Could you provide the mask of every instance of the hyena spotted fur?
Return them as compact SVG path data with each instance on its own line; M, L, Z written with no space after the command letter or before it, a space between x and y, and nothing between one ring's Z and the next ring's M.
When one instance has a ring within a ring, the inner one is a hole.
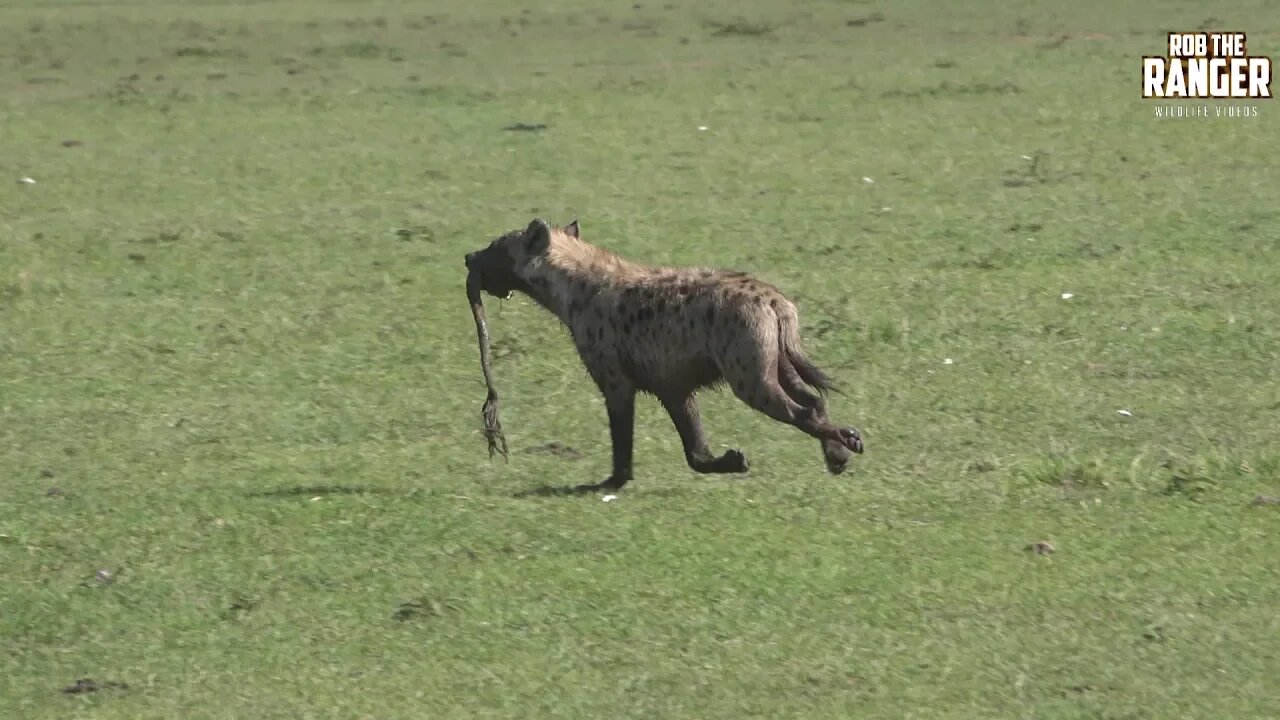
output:
M834 387L831 379L801 353L797 307L775 287L745 273L703 268L650 267L636 263L582 240L577 220L563 227L554 227L537 218L527 228L506 233L484 249L466 255L466 267L480 275L483 291L504 298L519 290L559 318L569 330L584 365L604 396L612 439L613 473L601 483L582 486L582 490L618 489L632 479L634 404L637 391L649 392L661 402L679 432L688 466L698 473L741 473L749 469L746 457L737 449L713 456L702 426L696 398L697 390L724 383L745 403L773 419L796 427L820 441L827 470L835 475L844 471L852 453L863 453L862 435L856 428L834 424L827 415L826 393Z

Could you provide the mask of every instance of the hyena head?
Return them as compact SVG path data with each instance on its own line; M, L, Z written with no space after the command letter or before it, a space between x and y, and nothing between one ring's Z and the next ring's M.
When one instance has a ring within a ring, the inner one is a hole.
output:
M469 272L479 275L481 288L490 295L508 299L515 290L530 295L534 295L531 281L544 263L552 245L559 238L567 236L576 239L580 236L577 219L563 227L553 227L540 218L533 220L524 230L513 230L492 241L488 247L465 255L465 264Z

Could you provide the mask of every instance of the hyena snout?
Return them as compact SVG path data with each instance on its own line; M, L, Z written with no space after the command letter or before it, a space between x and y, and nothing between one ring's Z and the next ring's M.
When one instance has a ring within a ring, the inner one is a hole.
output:
M477 279L481 288L491 296L506 299L511 297L514 290L523 287L518 278L514 275L509 262L504 262L506 255L492 248L490 248L464 254L464 262L469 274Z

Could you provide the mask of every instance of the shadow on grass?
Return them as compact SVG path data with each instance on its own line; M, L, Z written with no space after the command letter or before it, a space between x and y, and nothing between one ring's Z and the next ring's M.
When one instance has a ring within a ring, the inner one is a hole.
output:
M246 493L247 497L268 498L285 498L339 495L385 495L390 493L386 489L344 485L297 485L288 487L256 491Z
M609 493L610 491L580 485L572 486L563 486L543 485L537 487L512 493L510 497L522 499L533 497L564 497L590 495L600 495Z
M603 497L609 495L617 495L620 499L626 497L626 490L619 490L599 489L581 486L565 486L543 485L536 487L511 493L511 497L521 499L539 497L561 497L590 496ZM644 488L641 492L648 497L686 497L697 491L698 484L666 486ZM703 487L714 487L709 483L704 483ZM627 485L628 490L633 486Z

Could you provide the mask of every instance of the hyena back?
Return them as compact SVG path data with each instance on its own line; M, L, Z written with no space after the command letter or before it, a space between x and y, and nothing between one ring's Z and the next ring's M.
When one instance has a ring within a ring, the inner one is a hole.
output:
M744 273L712 269L651 267L634 263L582 240L577 221L556 228L537 218L525 229L507 233L484 249L466 256L467 268L480 274L483 290L494 296L509 297L513 291L521 291L558 317L570 331L585 367L604 395L613 446L613 473L606 481L579 489L619 489L631 479L635 396L638 390L656 396L668 412L680 436L688 465L699 473L739 473L748 470L747 460L739 449L713 456L702 427L696 400L697 390L723 383L743 402L772 418L794 426L820 440L828 472L843 473L851 454L864 451L858 429L834 424L827 416L826 396L834 382L802 354L796 306L775 287Z

